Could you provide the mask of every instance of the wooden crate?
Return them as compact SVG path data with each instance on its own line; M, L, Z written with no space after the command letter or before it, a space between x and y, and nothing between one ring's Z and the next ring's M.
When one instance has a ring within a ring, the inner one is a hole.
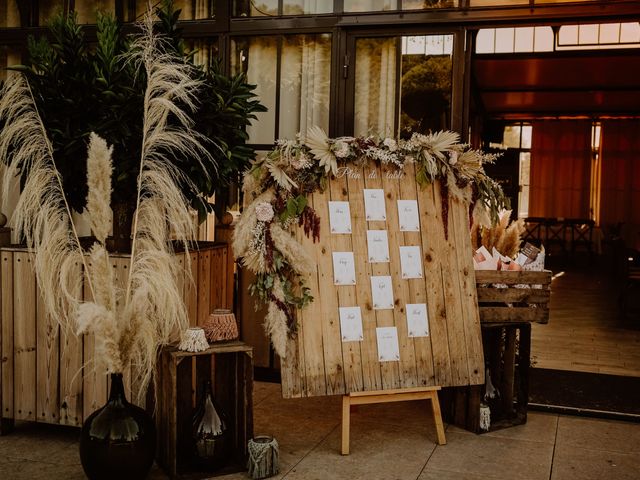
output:
M491 431L515 425L526 423L527 417L532 322L547 323L549 315L548 303L550 298L551 272L518 272L476 271L476 278L485 365L492 383L499 393L499 397L484 399L487 384L447 390L443 401L447 419L456 425L477 433L483 433L480 427L480 403L488 404L491 414ZM502 288L496 288L493 284L499 284Z
M8 247L0 249L0 351L1 367L0 382L1 434L10 430L14 419L79 426L87 416L106 402L108 393L108 375L94 371L92 362L95 350L93 335L85 335L79 338L69 333L60 331L56 321L47 315L40 297L30 254L25 248ZM214 308L233 308L233 266L228 245L202 242L199 249L190 251L193 283L189 281L186 272L179 280L192 325L202 325ZM125 285L128 273L129 261L128 256L115 254L111 258L117 284ZM130 376L125 374L127 394L131 399ZM178 253L178 261L185 265L184 253ZM82 275L81 265L78 265L78 275ZM90 366L81 371L83 363Z
M156 458L159 465L173 478L203 478L244 470L247 462L247 444L253 433L252 395L253 375L252 348L242 342L233 341L216 344L204 352L193 353L179 351L173 348L164 349L161 354L158 370L158 382L159 390L156 396L156 422L158 433L158 447ZM192 420L195 408L199 403L203 385L207 379L211 379L216 400L229 419L232 439L232 457L229 465L222 470L214 472L199 472L195 463L193 453L195 448L192 441Z

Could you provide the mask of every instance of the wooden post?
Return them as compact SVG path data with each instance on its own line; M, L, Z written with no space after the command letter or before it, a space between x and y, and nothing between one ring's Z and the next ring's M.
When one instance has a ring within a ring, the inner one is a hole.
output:
M424 387L374 391L368 392L354 392L343 396L342 423L342 438L341 451L342 455L348 455L350 452L350 411L351 405L356 405L382 403L415 400L430 400L435 423L438 445L446 445L446 439L438 397L439 386L432 387Z

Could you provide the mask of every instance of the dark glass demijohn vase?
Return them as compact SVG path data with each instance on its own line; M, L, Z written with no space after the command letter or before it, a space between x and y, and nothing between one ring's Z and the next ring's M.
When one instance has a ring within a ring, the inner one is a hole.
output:
M111 375L111 387L109 399L106 405L89 416L84 423L81 434L80 449L81 462L86 475L91 480L136 480L146 478L153 464L156 445L156 434L155 425L151 417L145 410L128 402L125 397L122 374L115 373Z
M207 380L200 401L193 418L193 438L195 450L194 452L196 461L199 467L205 470L216 470L226 465L229 454L229 426L227 417L214 398L210 381Z

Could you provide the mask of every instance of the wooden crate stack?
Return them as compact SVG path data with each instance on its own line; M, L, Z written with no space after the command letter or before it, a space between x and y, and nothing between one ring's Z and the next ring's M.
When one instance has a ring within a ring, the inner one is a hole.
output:
M491 420L489 431L520 424L526 423L528 402L531 337L531 322L547 323L549 318L549 308L551 277L551 271L534 272L476 271L476 278L485 362L493 387L500 393L493 398L485 398L488 384L452 389L446 392L444 402L448 419L453 423L476 433L482 433L480 417L481 404L489 405Z

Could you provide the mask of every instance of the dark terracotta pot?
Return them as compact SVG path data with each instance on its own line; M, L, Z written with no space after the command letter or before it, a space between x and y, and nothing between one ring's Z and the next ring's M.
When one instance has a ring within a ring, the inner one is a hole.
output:
M80 449L81 462L86 475L92 480L134 480L146 478L153 464L156 445L156 434L154 422L146 411L128 402L125 397L122 374L111 374L111 387L110 396L106 405L89 416L84 423L81 434Z

